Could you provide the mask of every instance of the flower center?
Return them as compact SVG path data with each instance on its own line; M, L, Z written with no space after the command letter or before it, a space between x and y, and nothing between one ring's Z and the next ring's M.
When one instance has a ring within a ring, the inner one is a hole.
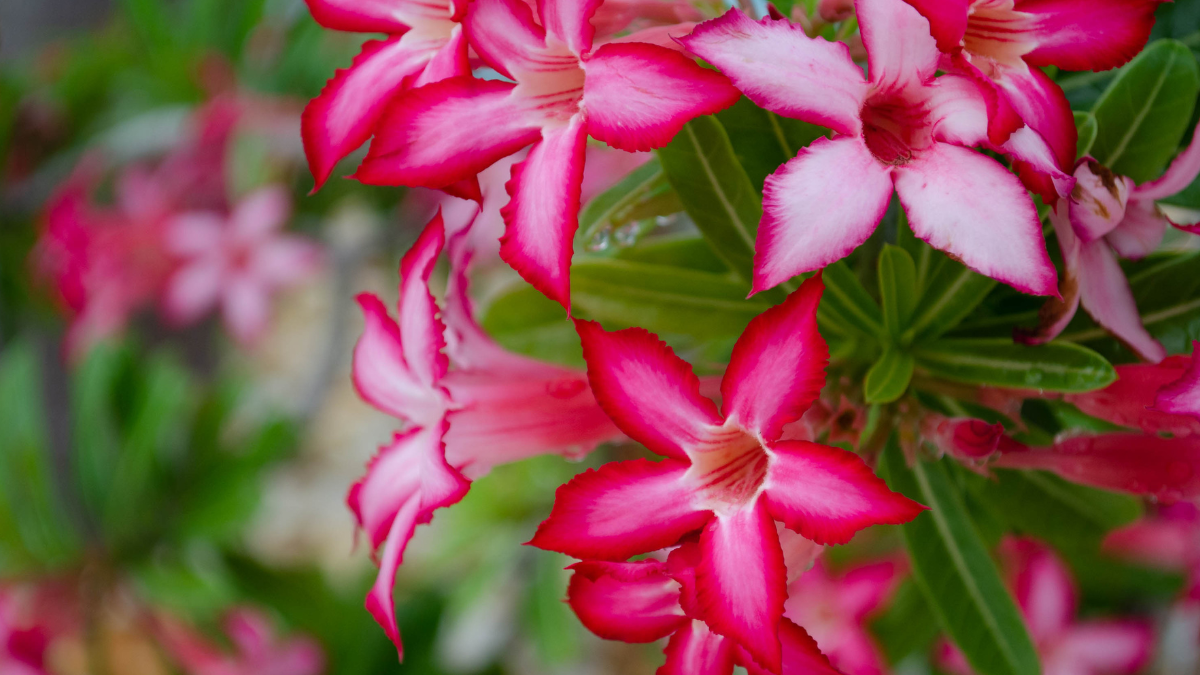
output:
M864 140L868 148L881 163L893 165L903 165L912 160L916 152L929 146L933 142L928 110L923 99L904 91L894 92L881 92L868 99L861 112Z
M1030 14L1013 10L1013 0L978 0L971 7L963 43L964 50L971 54L985 57L1002 65L1019 65L1022 57L1033 49L1033 45L1022 37L1032 26L1033 18Z
M512 73L519 84L513 93L527 101L530 109L550 120L565 123L580 110L582 100L585 75L580 59L563 45L551 42L545 50L529 54L520 71Z
M757 439L735 424L728 422L724 426L715 428L699 445L688 453L692 463L686 477L696 482L697 490L706 508L719 512L750 503L758 494L766 477L770 457Z

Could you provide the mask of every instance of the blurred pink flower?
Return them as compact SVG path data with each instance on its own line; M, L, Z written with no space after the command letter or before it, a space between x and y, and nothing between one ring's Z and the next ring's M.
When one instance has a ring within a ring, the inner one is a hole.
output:
M1200 601L1200 511L1194 503L1181 502L1176 504L1159 508L1154 516L1148 516L1136 522L1111 532L1105 540L1104 545L1105 550L1125 558L1150 566L1184 571L1188 576L1188 582L1184 597L1193 601Z
M833 574L824 559L819 559L813 567L790 585L788 599L785 605L785 616L806 630L835 667L847 675L881 675L886 672L886 665L866 627L866 619L873 612L882 608L888 601L903 573L902 565L891 560L857 566L837 575Z
M174 618L160 616L158 621L159 635L166 650L179 664L188 675L317 675L325 670L324 655L319 645L308 637L279 638L264 615L252 609L241 608L230 611L224 622L224 630L234 648L232 655L226 652L189 626Z
M243 344L251 344L262 335L269 321L271 295L281 289L297 284L315 272L321 262L321 250L316 244L304 238L279 232L290 214L289 195L283 187L261 188L238 203L227 218L216 212L190 212L177 215L166 225L165 250L177 258L178 266L167 281L163 294L163 306L168 319L180 325L192 323L219 305L230 333Z

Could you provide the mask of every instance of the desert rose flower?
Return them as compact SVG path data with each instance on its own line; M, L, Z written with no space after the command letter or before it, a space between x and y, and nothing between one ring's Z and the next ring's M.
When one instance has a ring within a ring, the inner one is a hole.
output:
M348 503L369 538L372 549L381 549L379 575L366 600L367 607L399 649L392 594L396 571L416 525L429 522L435 509L456 503L469 489L469 480L484 474L494 465L545 453L583 454L600 442L620 437L620 433L596 403L583 373L509 353L491 340L474 321L465 283L470 251L453 242L455 262L442 317L427 284L445 239L441 215L432 220L402 261L398 321L391 318L381 299L367 293L358 297L367 323L354 351L353 380L361 396L373 406L404 421L405 427L373 458L364 477L349 492Z
M179 664L187 675L319 675L324 669L324 655L320 647L308 637L278 638L267 617L252 609L238 608L229 612L223 623L226 634L234 648L233 653L227 653L185 624L170 617L160 617L158 622L159 634L167 651Z
M882 675L887 672L886 663L866 628L866 621L869 615L886 605L903 572L902 566L894 561L884 561L860 565L834 575L823 559L789 586L789 596L785 606L785 615L811 635L820 649L838 670L846 675Z
M514 82L455 77L414 90L387 109L369 153L356 175L363 182L441 188L472 177L501 158L531 145L527 158L514 166L507 188L511 198L502 211L507 228L501 243L501 256L535 287L564 306L569 305L569 268L572 238L577 227L586 140L589 135L619 149L634 151L662 147L693 117L716 112L734 103L739 95L721 74L702 68L679 52L647 43L613 42L594 48L591 16L601 3L548 0L539 3L540 25L534 21L530 7L519 0L476 0L467 8L466 29L473 48L487 64Z
M1132 292L1118 261L1118 256L1133 259L1142 258L1157 249L1169 225L1193 233L1200 233L1200 225L1171 223L1156 202L1182 191L1200 174L1200 137L1173 160L1160 178L1138 186L1127 177L1117 175L1090 157L1081 158L1075 167L1076 186L1065 205L1060 204L1050 216L1064 256L1065 275L1061 300L1053 300L1043 309L1041 323L1035 331L1018 335L1018 339L1032 343L1041 343L1054 338L1065 328L1081 304L1096 321L1146 360L1158 362L1166 356L1165 350L1143 327Z
M1148 663L1154 643L1153 633L1145 623L1131 620L1077 620L1078 601L1076 588L1067 568L1052 551L1031 540L1009 539L1002 543L1003 552L1013 570L1012 589L1042 662L1042 672L1046 675L1127 675L1137 672ZM968 675L972 672L961 653L947 644L943 652L943 665L958 675Z
M1194 379L1193 356L1170 356L1158 363L1123 364L1116 366L1117 380L1103 389L1064 396L1064 400L1075 405L1085 413L1119 425L1139 429L1148 434L1168 433L1176 437L1200 434L1200 420L1195 417L1194 408L1187 403L1189 386Z
M667 662L657 671L657 675L731 675L735 664L744 667L752 675L833 675L838 673L821 653L813 639L801 628L786 618L780 622L778 638L781 645L781 661L778 667L766 668L738 643L713 631L698 615L701 599L697 593L696 570L703 557L696 542L688 542L670 552L665 562L653 559L634 562L584 561L571 566L573 574L568 590L568 602L586 627L600 637L632 643L646 643L670 637L665 650Z
M784 302L754 318L736 344L721 384L723 414L702 394L692 369L654 335L637 328L609 333L593 322L577 321L590 381L600 405L626 434L667 459L616 462L585 472L559 489L551 516L542 523L530 544L581 558L618 561L676 544L684 536L698 532L701 559L695 575L699 602L696 613L713 632L735 640L769 670L780 667L779 627L786 595L786 570L775 521L819 544L847 542L859 529L875 524L908 522L925 508L892 491L854 453L810 442L781 440L785 425L802 417L822 389L828 350L816 327L816 308L824 286L819 276L806 282Z
M218 306L229 330L241 344L252 345L269 325L271 295L279 290L297 284L315 272L321 261L321 250L317 245L302 237L279 232L288 219L290 208L288 193L281 186L260 189L244 198L227 217L215 212L191 212L178 215L168 223L165 235L166 250L178 259L178 266L167 282L163 300L166 316L179 325L191 323Z
M850 58L846 45L810 37L785 19L753 21L736 9L701 25L683 41L687 48L720 69L755 103L775 113L828 127L836 133L832 139L817 139L767 179L764 189L764 215L757 234L753 291L768 289L800 273L818 269L846 256L871 235L896 191L916 236L956 257L975 270L1031 294L1056 295L1056 272L1048 257L1035 207L1019 180L996 161L969 148L988 144L985 105L977 84L962 75L935 76L940 58L927 21L901 0L857 0L857 12L869 64L869 80ZM1057 175L1061 190L1069 190L1071 178L1056 170L1041 139L1029 133L1008 138L1001 150Z

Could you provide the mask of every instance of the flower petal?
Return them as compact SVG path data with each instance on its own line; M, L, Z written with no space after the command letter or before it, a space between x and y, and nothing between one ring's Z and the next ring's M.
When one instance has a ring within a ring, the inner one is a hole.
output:
M1128 282L1112 251L1103 240L1081 245L1077 275L1079 283L1081 304L1099 324L1127 345L1142 358L1154 362L1161 361L1166 355L1165 349L1144 327Z
M849 541L857 531L874 524L897 524L909 522L927 508L891 490L857 455L840 449L804 441L780 441L770 447L771 458L764 487L764 503L772 516L803 536L820 544L843 544Z
M1125 216L1118 226L1109 232L1105 238L1121 258L1139 259L1153 253L1162 242L1169 222L1153 201L1132 198L1126 206Z
M1187 415L1200 420L1200 364L1200 342L1193 341L1193 350L1191 363L1182 377L1159 390L1155 399L1154 410L1177 415Z
M322 26L329 29L348 32L402 34L410 27L400 19L401 13L397 11L397 5L409 4L405 1L389 0L305 0L314 19Z
M995 80L1009 103L1028 127L1038 134L1052 149L1057 168L1068 172L1075 160L1078 135L1070 105L1060 87L1041 70L1035 67L1002 68Z
M704 529L700 539L701 559L696 571L697 617L706 622L712 630L734 640L749 652L757 662L776 673L781 666L781 650L778 632L786 596L786 569L774 523L760 499L750 505L717 514Z
M690 366L654 335L638 327L609 333L594 322L577 320L575 324L582 341L584 359L588 364L588 377L593 391L601 406L625 433L657 454L682 459L687 457L686 450L699 444L710 435L710 429L723 423L713 402L700 393L698 381Z
M785 425L800 418L817 398L825 383L825 368L828 362L828 347L817 329L816 312L825 286L819 274L807 281L781 304L768 310L752 320L735 344L722 384L723 411L725 416L769 442L779 439Z
M398 308L400 333L404 358L410 372L425 386L433 387L447 372L448 362L445 352L445 327L437 315L439 310L429 288L429 279L444 244L444 225L439 210L401 260Z
M540 548L562 552L577 558L608 560L624 560L633 555L653 551L676 544L683 535L700 528L711 518L711 513L692 507L692 487L682 479L688 468L686 463L669 459L658 463L643 459L612 463L580 474L558 489L552 513L539 527L530 544Z
M1162 396L1171 383L1181 384L1191 362L1189 357L1174 356L1157 363L1124 364L1116 366L1118 380L1103 389L1064 396L1064 400L1087 414L1122 426L1140 429L1147 433L1166 433L1177 437L1200 433L1200 421L1190 416L1186 411L1169 409L1162 406Z
M196 260L177 269L168 280L163 293L163 307L169 319L177 325L185 325L197 320L216 306L227 271L220 258L206 257Z
M590 19L604 0L537 0L538 14L547 33L566 45L571 52L579 56L583 55L592 48L594 32Z
M566 126L544 128L540 141L534 144L525 160L512 167L512 179L505 185L511 200L500 210L507 228L500 241L500 257L511 266L528 282L548 297L569 308L570 300L569 268L573 250L573 238L577 229L586 140L585 121L577 114Z
M807 37L801 28L783 20L764 19L756 23L736 8L718 18L703 23L681 41L689 51L718 67L748 97L762 107L782 115L822 125L844 134L857 135L861 128L860 111L869 89L861 69L851 61L846 44Z
M475 0L468 5L466 18L464 23L471 46L487 64L505 76L515 79L512 73L531 69L531 59L546 50L546 37L544 29L534 21L531 5L519 0Z
M349 68L338 70L315 99L307 105L301 117L301 130L306 154L315 182L314 190L320 188L331 174L337 162L362 145L372 134L388 103L423 70L437 46L422 42L413 45L413 32L384 41L367 41Z
M1017 179L992 159L968 149L944 143L935 143L895 172L896 190L907 213L914 234L934 247L952 254L976 271L1011 285L1023 292L1039 295L1057 294L1057 276L1046 249L1039 218L1031 200Z
M930 22L931 32L940 50L947 53L953 53L961 48L968 24L971 0L905 0Z
M693 620L672 635L665 650L666 663L656 671L656 675L732 675L734 663L734 646L732 642L712 631L703 621Z
M203 211L182 213L168 221L164 233L164 245L168 253L182 257L190 257L210 253L221 246L226 232L225 220L219 213Z
M1032 51L1024 55L1024 59L1033 66L1054 65L1066 70L1085 71L1102 71L1124 65L1144 47L1154 24L1154 12L1162 0L1025 0L1017 3L1016 11L1033 14L1033 20L1025 37L1037 45Z
M567 592L568 602L586 628L602 638L633 643L651 642L667 637L689 622L679 604L679 584L668 575L664 564L653 559L629 563L585 561L570 566L573 573Z
M253 345L261 336L268 326L270 314L269 297L269 289L257 279L241 275L224 282L221 295L221 304L222 314L226 328L239 343L246 346Z
M1133 186L1132 181L1125 177L1119 176L1089 157L1084 157L1075 170L1076 186L1070 196L1069 216L1074 233L1085 245L1106 235L1120 224L1123 218L1130 190Z
M1162 176L1155 180L1135 187L1132 192L1131 199L1146 200L1158 200L1172 196L1180 192L1190 185L1200 173L1200 139L1193 135L1193 140L1186 149L1173 159L1171 163Z
M1132 673L1139 672L1150 662L1155 641L1154 633L1149 625L1135 621L1091 621L1074 625L1060 638L1056 649L1046 664L1046 672Z
M399 326L388 314L385 306L379 298L371 294L363 293L356 297L364 315L365 328L354 349L352 372L352 378L359 395L372 406L393 416L420 424L428 424L442 416L445 402L435 389L421 382L408 367L404 354Z
M454 77L414 89L391 103L377 125L370 151L354 177L368 184L415 186L441 188L474 176L498 160L536 141L541 135L541 118L527 111L523 102L511 95L515 85L497 80L480 80L468 77Z
M1061 561L1052 552L1029 540L1006 540L1007 553L1017 558L1014 596L1024 616L1031 636L1035 642L1040 644L1052 641L1063 633L1073 621L1078 605L1077 592L1069 572Z
M1035 448L1003 453L992 465L1001 468L1039 469L1051 471L1071 481L1106 489L1142 495L1152 495L1167 503L1200 496L1200 437L1167 438L1146 434L1113 433L1095 436L1077 436L1064 439L1049 448Z
M856 0L856 9L863 41L868 57L870 81L876 91L889 92L924 83L933 78L938 65L939 53L930 29L930 22L915 9L901 0Z
M778 675L841 675L841 671L833 667L826 656L821 652L813 638L802 628L785 617L779 625L779 637L782 649L782 668L778 671ZM736 650L738 664L747 669L749 675L776 675L773 671L765 670L739 645ZM848 670L849 672L861 675L861 671Z
M683 127L686 122L700 115L713 114L735 103L741 95L724 76L699 66L691 59L675 51L649 44L628 43L603 45L585 61L584 107L587 111L587 130L589 135L621 150L644 151L665 146Z
M868 150L860 138L845 137L832 140L819 138L766 179L763 202L763 217L757 236L753 293L768 289L800 273L821 268L846 256L869 237L885 212L892 193L893 179Z

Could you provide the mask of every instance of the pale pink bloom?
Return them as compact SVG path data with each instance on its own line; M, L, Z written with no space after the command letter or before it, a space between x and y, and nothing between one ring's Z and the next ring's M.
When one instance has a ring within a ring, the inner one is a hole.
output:
M1011 586L1041 660L1043 675L1129 675L1137 672L1149 662L1154 641L1153 632L1145 622L1131 620L1077 620L1078 600L1076 588L1067 568L1051 550L1030 540L1011 538L1002 543L1002 550L1013 572ZM943 654L943 666L960 675L968 675L972 672L957 648L950 647Z
M1050 145L1058 170L1067 171L1075 158L1077 134L1070 105L1059 87L1040 68L1055 65L1066 70L1102 71L1123 65L1142 49L1154 24L1154 10L1164 0L905 0L927 18L939 49L950 56L951 68L971 76L984 87L988 106L989 136L994 144L1001 144L1025 124ZM1053 186L1030 186L1052 203ZM1018 169L1029 180L1029 172L1018 163Z
M530 145L528 157L514 166L507 190L511 198L501 212L508 227L501 242L501 256L531 284L565 306L569 304L569 269L572 238L577 227L586 138L590 135L622 150L647 150L665 145L691 118L721 110L736 101L738 94L721 74L702 68L679 52L646 43L611 42L593 49L593 28L589 21L599 1L543 0L538 3L542 24L535 23L530 7L519 0L476 0L467 8L466 27L473 48L487 64L515 82L454 77L413 90L390 106L382 119L368 155L355 176L364 182L442 188L471 177L500 159Z
M671 551L665 562L651 559L635 562L584 561L571 566L573 574L568 590L568 602L586 627L601 638L634 643L647 643L670 637L665 649L666 663L657 671L657 675L731 675L735 665L743 666L751 675L833 675L837 673L806 632L786 618L779 621L778 640L781 646L780 664L767 668L741 644L716 632L701 618L704 601L699 593L697 581L698 568L703 564L699 546L691 541Z
M1200 421L1184 410L1177 410L1163 403L1175 389L1184 389L1192 371L1192 356L1170 356L1158 363L1127 364L1116 366L1117 380L1103 389L1084 393L1065 395L1064 400L1076 406L1085 413L1119 425L1139 429L1148 434L1166 433L1176 437L1200 434Z
M1109 533L1104 542L1104 549L1120 556L1149 566L1183 571L1189 576L1184 596L1190 601L1200 601L1200 511L1194 503L1182 502L1159 508L1155 516L1145 518Z
M1172 224L1155 202L1182 191L1200 174L1200 137L1197 137L1170 165L1160 178L1139 186L1125 176L1118 176L1089 157L1082 158L1075 166L1076 186L1064 205L1060 203L1051 216L1064 258L1065 274L1061 301L1053 300L1043 312L1041 325L1032 333L1018 336L1023 342L1040 343L1054 338L1066 327L1081 303L1094 320L1147 361L1159 361L1165 357L1165 350L1144 328L1131 290L1117 259L1121 257L1137 259L1152 253L1160 244L1168 226L1173 225L1184 231L1199 233L1200 226Z
M596 403L584 373L509 353L490 339L475 322L467 292L466 274L472 252L459 241L451 242L453 270L441 316L427 284L444 241L443 221L436 215L402 260L397 323L377 296L364 293L358 297L367 325L354 350L353 379L358 392L371 405L404 421L406 426L372 460L365 475L351 490L347 500L375 550L381 548L379 574L365 604L399 649L392 594L395 576L405 548L416 526L430 521L435 509L455 503L468 491L469 481L486 473L492 466L550 452L580 456L601 442L621 437L620 433Z
M229 612L224 621L224 631L235 649L231 655L184 623L169 617L159 617L157 624L163 645L188 675L317 675L324 671L324 655L319 645L308 637L278 638L267 618L255 610L240 608Z
M810 37L785 19L753 21L736 9L702 25L682 41L688 49L721 69L753 102L776 113L829 127L836 136L818 139L766 179L763 216L757 235L754 292L770 288L800 273L818 269L846 256L871 235L896 191L917 237L956 257L975 270L1032 294L1055 295L1056 273L1047 253L1036 209L1020 181L996 161L969 148L987 144L986 107L977 84L964 75L935 76L940 58L927 21L903 0L857 0L858 17L869 64L869 80L851 59L845 44ZM999 149L1055 175L1062 189L1069 189L1070 177L1057 170L1044 143L1032 133L1014 134Z
M165 237L167 252L176 258L177 266L163 291L163 306L167 317L180 326L192 323L219 306L229 332L242 344L254 344L269 324L271 296L279 290L295 285L315 272L321 261L321 249L306 238L280 233L290 214L289 194L283 187L266 187L246 196L227 217L215 212L190 212L175 216L168 225Z
M786 568L775 521L819 544L847 542L858 530L874 524L908 522L925 508L892 491L854 453L810 442L782 440L785 425L800 418L816 399L824 383L828 350L816 327L816 309L824 286L819 276L807 281L783 303L754 318L737 342L721 384L723 415L712 401L701 394L692 368L654 335L636 328L609 333L593 322L577 321L590 381L600 405L626 434L667 459L615 462L581 474L559 489L551 515L539 528L531 544L584 559L620 560L677 544L687 534L698 532L701 560L697 573L698 615L715 632L737 641L768 669L779 669L780 657L778 629L786 593Z
M845 675L882 675L887 672L886 664L866 627L868 616L884 607L889 600L903 572L902 566L892 560L860 565L835 576L822 559L816 565L789 586L784 615L808 632L833 665Z
M1190 358L1186 363L1186 369L1178 379L1172 381L1157 392L1153 409L1157 411L1175 416L1187 415L1191 417L1194 422L1200 422L1200 367L1197 363L1197 357L1200 357L1200 341L1193 341L1193 352ZM1182 358L1181 363L1186 362Z

